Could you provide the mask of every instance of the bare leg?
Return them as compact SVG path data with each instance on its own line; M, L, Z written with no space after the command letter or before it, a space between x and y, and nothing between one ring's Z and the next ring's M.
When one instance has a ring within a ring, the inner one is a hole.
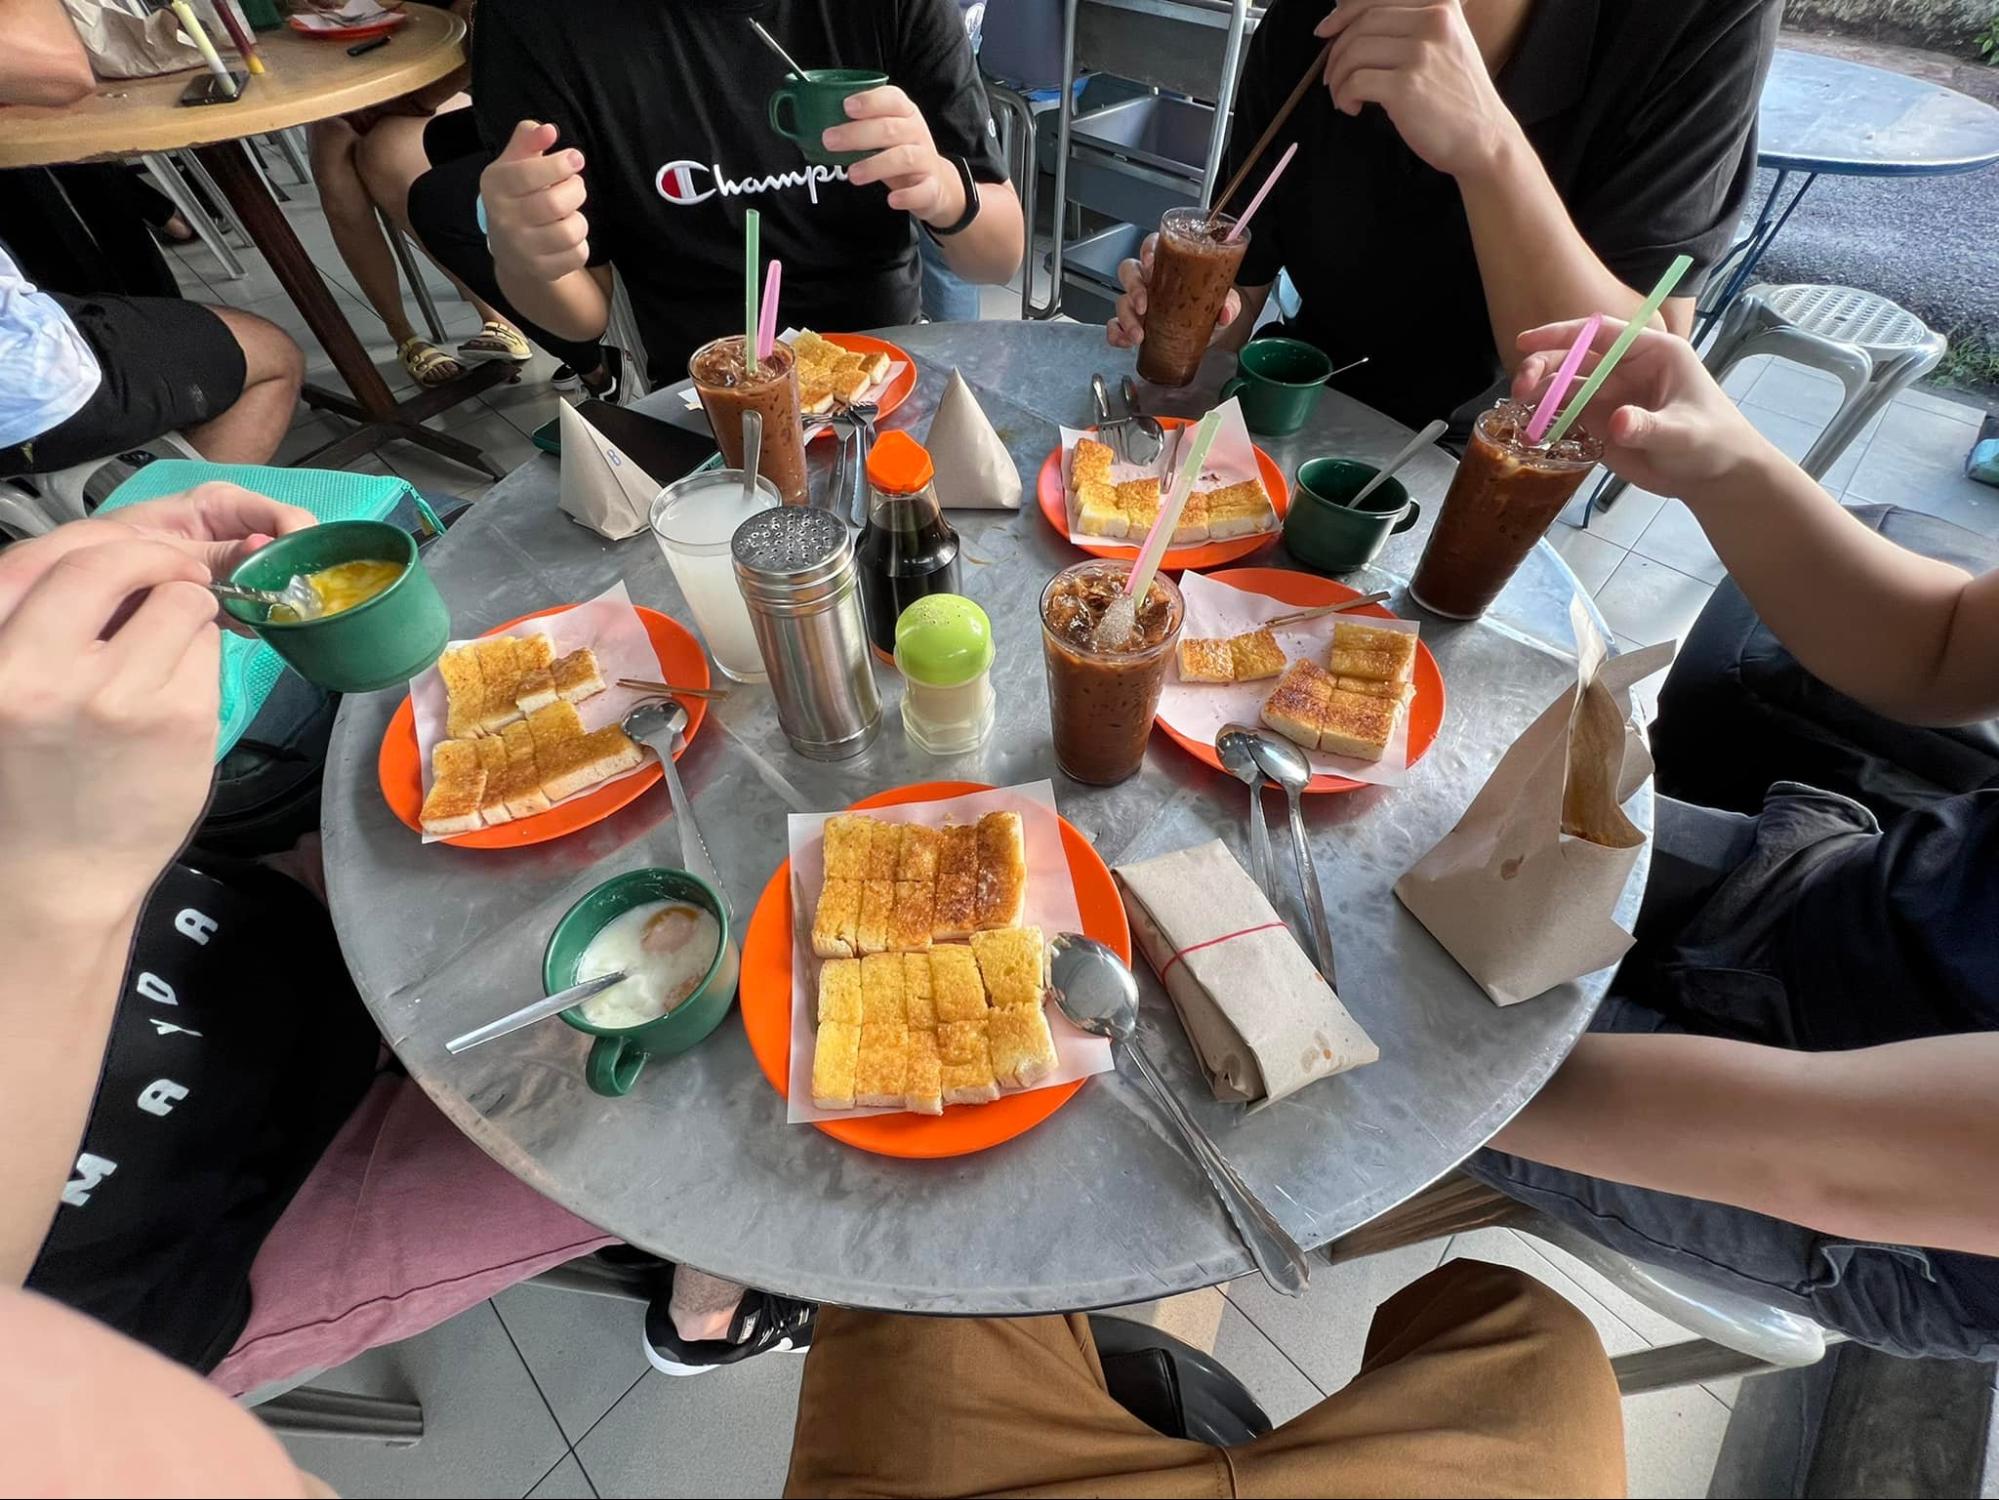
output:
M411 228L408 216L408 194L411 183L432 166L423 148L424 119L392 115L381 120L359 141L354 162L371 198L401 231L421 247L421 241ZM451 271L430 255L463 299L474 307L483 321L513 326L501 313L479 298ZM439 114L469 105L469 99L461 94L441 107Z
M288 430L294 414L303 377L304 357L298 346L281 329L261 317L221 305L210 309L226 324L243 350L247 370L242 392L230 409L185 433L195 449L211 462L262 464L271 458Z
M326 219L343 261L356 278L362 292L398 345L413 336L415 331L404 311L402 287L393 255L375 216L375 205L359 173L355 157L361 139L341 118L317 122L309 128L310 159Z

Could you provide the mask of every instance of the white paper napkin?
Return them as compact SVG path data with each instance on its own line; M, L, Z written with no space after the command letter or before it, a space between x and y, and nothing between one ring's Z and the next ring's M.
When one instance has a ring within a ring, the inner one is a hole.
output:
M560 508L578 523L610 539L624 540L647 528L651 506L662 486L581 415L567 399L558 399L561 445Z
M1008 450L959 371L954 369L926 436L925 445L935 465L935 487L941 506L947 509L982 508L1018 509L1023 492L1020 474Z

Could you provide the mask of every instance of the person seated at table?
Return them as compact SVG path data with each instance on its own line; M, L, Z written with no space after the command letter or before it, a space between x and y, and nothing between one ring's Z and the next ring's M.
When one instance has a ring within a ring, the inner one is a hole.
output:
M528 343L506 318L454 277L454 286L482 317L481 329L450 353L418 335L407 314L396 258L377 215L378 205L400 224L400 204L409 182L424 169L419 142L428 121L464 107L462 68L442 80L387 104L313 123L308 128L309 157L322 208L337 251L394 342L398 360L412 379L425 388L443 385L462 376L470 363L498 361L525 362L532 356ZM417 0L469 16L472 0ZM294 0L294 10L338 9L341 0ZM404 0L385 0L390 8L400 8Z
M111 456L177 430L210 462L262 464L274 454L292 422L303 375L303 354L285 332L261 317L237 309L186 302L176 297L73 296L41 290L22 275L0 242L0 479L59 469Z
M1220 179L1232 177L1327 38L1333 39L1323 81L1306 95L1227 206L1239 213L1291 142L1300 150L1249 226L1250 241L1215 337L1222 348L1240 349L1263 311L1280 270L1288 272L1302 305L1283 331L1323 350L1336 367L1366 357L1336 387L1413 428L1480 402L1516 361L1515 336L1550 321L1602 311L1629 316L1679 252L1695 263L1663 310L1664 327L1686 334L1702 278L1727 249L1754 174L1756 104L1774 46L1782 5L1768 0L1362 0L1273 0L1251 39ZM1111 344L1131 348L1144 338L1151 246L1119 267L1124 290L1107 330Z
M1999 1082L1999 776L1977 790L1935 799L1884 822L1842 793L1780 780L1756 817L1658 799L1652 873L1634 945L1588 1033L1542 1093L1465 1166L1472 1175L1634 1257L1729 1286L1875 1346L1901 1353L1999 1359L1999 1131L1991 1104ZM1638 339L1583 418L1606 437L1605 464L1636 485L1686 502L1744 597L1798 664L1879 725L1970 725L1999 712L1999 566L1978 575L1899 546L1840 505L1748 423L1684 341L1650 331ZM1524 334L1516 394L1534 395L1581 326L1573 322ZM1673 738L1707 756L1729 756L1730 738L1704 736L1699 721L1675 725ZM1660 743L1676 714L1675 667L1661 696Z
M530 0L485 0L473 53L474 105L494 158L479 182L495 283L516 311L560 339L594 341L607 327L612 266L624 285L656 380L679 379L696 347L741 329L745 209L761 211L761 255L783 261L782 322L832 331L909 323L919 317L919 235L933 238L952 271L975 283L1005 282L1021 261L1024 227L956 0L858 0L833 7L777 0L756 17L802 65L877 69L892 83L848 98L847 122L823 132L825 149L868 153L851 167L812 166L768 123L767 102L788 71L756 37L744 6L717 0L638 8L597 0L552 7ZM481 274L432 242L476 288ZM461 239L458 250L486 260L485 245Z

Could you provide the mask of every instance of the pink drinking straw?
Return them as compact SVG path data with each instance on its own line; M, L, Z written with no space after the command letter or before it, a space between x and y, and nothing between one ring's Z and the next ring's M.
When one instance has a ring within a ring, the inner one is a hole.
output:
M757 334L759 359L768 359L772 354L777 326L779 294L781 275L781 261L774 258L769 264L763 290L761 312Z
M1538 444L1560 410L1561 403L1578 371L1582 360L1603 322L1602 314L1594 314L1587 320L1567 353L1554 378L1535 410L1526 431L1529 444Z
M1298 150L1298 144L1295 140L1286 149L1260 187L1223 239L1224 243L1233 242L1242 234L1250 219L1264 201Z

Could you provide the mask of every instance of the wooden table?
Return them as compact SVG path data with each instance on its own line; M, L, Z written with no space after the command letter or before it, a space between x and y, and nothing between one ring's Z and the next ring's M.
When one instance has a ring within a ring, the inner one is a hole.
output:
M362 424L302 461L333 468L397 436L499 479L503 474L473 445L422 425L428 418L518 374L511 362L477 365L459 380L398 401L376 368L273 197L243 143L247 137L311 123L395 99L447 76L464 62L464 23L445 10L414 6L388 45L352 59L341 41L307 38L286 27L257 39L268 72L251 78L237 101L187 108L176 102L197 71L103 83L90 98L63 108L11 107L0 112L0 167L38 166L191 149L207 167L350 390L351 397L309 383L302 393L309 404L336 412ZM218 44L232 65L235 59L224 38Z

